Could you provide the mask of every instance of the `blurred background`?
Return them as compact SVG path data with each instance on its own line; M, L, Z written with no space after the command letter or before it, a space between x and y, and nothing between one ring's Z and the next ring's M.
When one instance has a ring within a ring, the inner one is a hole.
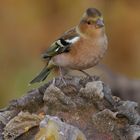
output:
M69 0L71 1L62 0L12 0L0 1L0 2L0 108L8 104L9 100L20 97L20 96L25 94L29 90L39 86L39 84L31 86L28 86L29 81L39 72L44 65L40 58L40 53L44 50L56 39L65 31L70 28L76 25L79 21L84 11L89 7L95 7L101 10L103 14L105 20L106 28L106 32L108 36L109 40L109 47L108 52L102 62L106 65L113 71L126 76L133 79L140 79L140 1L136 0L132 1L133 0Z

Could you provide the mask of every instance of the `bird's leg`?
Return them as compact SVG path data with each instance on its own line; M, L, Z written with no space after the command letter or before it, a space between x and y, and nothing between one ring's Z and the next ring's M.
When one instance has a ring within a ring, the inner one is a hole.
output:
M64 72L63 68L59 66L60 76L61 79L64 84L67 85L64 79Z
M56 78L55 80L55 76L52 81L52 85L55 86Z
M88 73L82 70L78 70L81 72L87 76L87 77L91 77Z

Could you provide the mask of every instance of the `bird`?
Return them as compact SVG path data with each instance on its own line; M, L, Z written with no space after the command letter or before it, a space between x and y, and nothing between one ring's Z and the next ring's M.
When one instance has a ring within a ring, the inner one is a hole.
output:
M98 64L103 57L108 47L108 40L105 31L104 19L101 13L98 9L94 8L88 8L84 13L79 23L74 27L65 32L56 40L52 43L42 55L43 60L45 60L46 64L42 71L29 83L31 84L44 81L53 69L58 68L59 66L60 70L60 73L63 78L61 71L63 68L67 68L73 70L78 70L86 74L88 74L83 70L93 67Z

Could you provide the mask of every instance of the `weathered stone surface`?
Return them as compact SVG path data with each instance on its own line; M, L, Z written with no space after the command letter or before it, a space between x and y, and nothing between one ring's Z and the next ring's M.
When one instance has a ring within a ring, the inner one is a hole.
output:
M64 126L72 127L74 131L68 132L75 136L75 132L82 134L83 137L81 139L93 140L93 138L96 140L123 140L130 139L138 140L140 132L140 118L138 113L136 109L138 105L134 102L128 101L123 101L119 98L111 95L111 89L97 77L70 77L65 77L66 85L58 78L54 81L46 84L35 90L30 91L27 95L24 96L19 99L12 101L9 106L5 109L1 110L0 115L0 132L6 132L8 134L13 135L9 132L15 132L15 130L18 130L15 136L16 140L33 139L38 136L41 137L42 132L48 135L50 131L53 137L54 136L52 126L58 134L60 129L65 128ZM34 118L38 117L40 118L40 114L47 114L48 120L44 128L40 128L40 131L38 130L40 121L44 118L42 117L34 125L33 124L36 119ZM22 129L18 129L19 127L16 127L16 123L13 123L12 129L7 129L10 123L18 117L23 121L17 122ZM28 113L32 115L25 120L21 118L24 116L18 114L22 111L24 113ZM51 116L54 116L58 117L60 119L56 119L53 117L53 121L51 121ZM1 133L0 138L3 139L3 134L5 133ZM64 131L64 135L68 136L68 133ZM7 139L9 135L4 135ZM69 140L74 140L70 138Z

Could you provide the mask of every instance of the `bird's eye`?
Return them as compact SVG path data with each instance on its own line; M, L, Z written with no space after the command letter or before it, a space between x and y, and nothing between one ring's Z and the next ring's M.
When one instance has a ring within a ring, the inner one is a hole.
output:
M94 23L92 20L90 20L86 22L88 23L86 24L90 25Z
M90 26L91 22L92 21L87 21L87 25L88 23Z

